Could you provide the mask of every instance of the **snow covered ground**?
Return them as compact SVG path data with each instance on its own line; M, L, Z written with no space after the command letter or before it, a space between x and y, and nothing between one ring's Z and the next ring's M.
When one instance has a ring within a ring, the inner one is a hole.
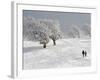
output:
M69 67L79 67L90 66L91 64L91 43L90 39L59 39L61 40L57 40L57 45L55 46L54 47L52 41L51 41L47 44L47 48L42 48L42 45L39 44L39 42L28 41L24 41L23 52L23 68L26 69L35 69L50 68L54 68ZM83 58L82 55L82 50L86 50L88 54L86 58Z

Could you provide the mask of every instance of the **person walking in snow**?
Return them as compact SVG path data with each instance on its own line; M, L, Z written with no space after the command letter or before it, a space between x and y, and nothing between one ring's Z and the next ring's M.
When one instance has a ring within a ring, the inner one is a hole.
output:
M85 51L83 49L82 53L83 59L85 55Z
M86 58L87 55L87 52L85 50L84 54Z

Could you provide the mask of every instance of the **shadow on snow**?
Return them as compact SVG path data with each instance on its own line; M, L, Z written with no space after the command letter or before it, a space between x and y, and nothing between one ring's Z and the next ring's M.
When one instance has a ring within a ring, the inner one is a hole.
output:
M35 50L39 50L44 49L40 46L33 46L29 47L23 47L23 53L27 53Z

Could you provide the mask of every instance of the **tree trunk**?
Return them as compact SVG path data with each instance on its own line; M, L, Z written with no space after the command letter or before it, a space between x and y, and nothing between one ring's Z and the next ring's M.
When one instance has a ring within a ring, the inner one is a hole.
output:
M43 44L43 48L46 48L46 44Z
M56 45L56 41L54 39L53 41L54 47Z

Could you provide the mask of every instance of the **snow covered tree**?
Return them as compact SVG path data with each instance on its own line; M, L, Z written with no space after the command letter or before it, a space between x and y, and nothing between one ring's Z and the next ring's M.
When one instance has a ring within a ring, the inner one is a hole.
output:
M34 23L33 26L33 30L32 28L33 35L36 40L40 41L40 44L43 44L43 48L46 48L46 45L49 41L49 30L47 26L48 25L46 25L42 22L38 20L36 20L37 22L36 23L32 22ZM34 24L35 24L36 25L34 25Z
M37 41L39 41L41 45L42 44L43 44L43 48L46 48L46 45L49 41L49 35L48 37L49 32L45 24L40 22L40 21L32 17L26 16L24 16L23 23L24 24L23 27L23 35L24 39L34 41L32 40Z
M50 36L49 36L53 41L54 45L56 45L56 40L60 39L61 37L62 39L62 34L60 30L60 29L59 25L60 27L59 22L55 22L54 24L55 24L53 28L52 26L51 32L52 32Z
M84 24L83 26L84 34L90 37L91 37L91 26L88 24Z
M33 29L33 25L36 26L36 20L33 18L29 16L24 16L23 19L23 36L24 40L32 40L30 41L35 40L34 36L33 35L33 31L32 33ZM34 22L34 23L33 24L33 22Z
M75 38L76 37L80 38L80 34L78 26L74 26L72 27L73 29L73 34L75 34Z
M66 32L68 32L67 35L72 38L80 38L80 31L79 26L73 25L71 26L70 26L68 31Z
M62 36L59 26L60 26L58 21L56 20L45 20L47 19L41 21L44 23L45 23L49 30L49 38L52 39L54 45L56 45L56 40L61 38Z

